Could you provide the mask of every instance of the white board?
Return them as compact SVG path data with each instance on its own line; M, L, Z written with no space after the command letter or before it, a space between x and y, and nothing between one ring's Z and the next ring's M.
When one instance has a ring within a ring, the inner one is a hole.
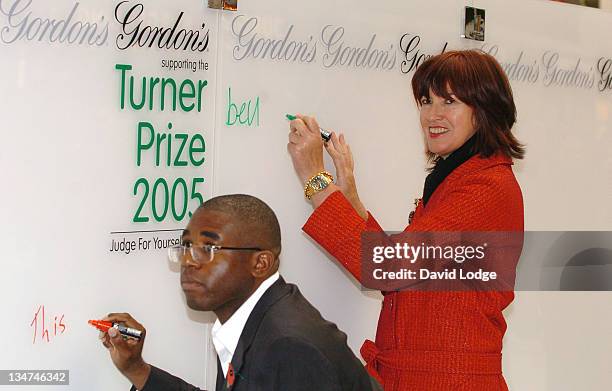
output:
M152 188L159 177L168 179L170 193L177 177L184 178L188 189L187 211L195 209L194 178L205 178L195 186L205 200L212 195L237 192L258 195L277 211L283 231L281 271L288 281L297 282L306 296L347 334L355 353L365 338L374 339L380 296L366 292L300 231L312 208L304 199L286 149L288 128L285 113L315 114L323 127L345 132L353 150L361 199L387 230L404 229L414 198L421 196L424 173L423 148L410 87L411 64L444 49L483 48L494 54L510 74L519 116L514 132L527 146L527 158L514 166L525 200L526 230L611 230L612 160L612 90L596 67L612 58L609 36L612 13L544 1L397 1L378 4L341 0L288 4L282 1L240 2L238 12L210 10L202 1L144 1L141 30L147 25L171 28L183 11L178 28L210 34L205 52L148 48L149 41L127 47L114 11L121 2L31 1L1 0L0 35L3 129L1 206L5 220L0 233L5 262L0 279L1 304L10 321L2 326L0 369L70 369L70 385L56 389L120 389L129 385L116 371L86 321L112 311L129 311L149 329L144 359L201 386L213 388L216 368L208 332L215 317L186 310L175 269L166 262L164 250L138 249L129 254L108 252L113 240L177 236L179 231L120 234L115 232L183 229L188 217L175 218L170 207L165 217L155 221L150 195L140 215L149 217L149 222L133 222L145 184L133 195L136 180L146 177ZM609 390L611 373L603 366L612 347L610 294L518 292L516 300L506 312L509 325L504 347L504 372L511 389L528 390ZM144 109L120 108L121 74L115 64L132 64L130 75L195 81L206 80L201 110ZM157 131L167 132L167 122L173 122L172 133L201 134L206 144L204 164L174 167L156 166L152 150L144 150L141 165L137 165L138 122L151 122ZM74 8L70 23L96 23L101 36L91 44L70 43L37 29L35 18L67 20ZM486 8L486 40L484 44L460 38L464 5ZM282 59L274 52L254 54L247 49L250 38L283 41L287 36ZM380 66L363 66L341 58L340 44L380 59ZM31 321L44 304L50 340L35 339ZM186 65L208 63L208 69L167 69L161 60L189 61ZM30 36L13 40L25 15L29 15ZM157 187L156 214L160 218L165 205L162 184ZM54 317L64 315L65 332L52 333ZM557 80L574 69L582 73L567 85ZM235 117L242 104L251 103L250 116ZM119 17L139 1L120 4ZM13 6L25 10L10 19L7 14ZM174 206L182 211L182 192ZM293 55L286 50L295 41Z

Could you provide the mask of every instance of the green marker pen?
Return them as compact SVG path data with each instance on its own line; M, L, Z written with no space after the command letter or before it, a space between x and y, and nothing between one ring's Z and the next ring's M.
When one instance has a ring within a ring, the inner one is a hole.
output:
M331 132L329 132L327 131L322 128L320 128L320 132L322 139L326 142L330 140L331 136ZM297 119L297 117L293 115L289 114L286 114L286 118L291 121Z

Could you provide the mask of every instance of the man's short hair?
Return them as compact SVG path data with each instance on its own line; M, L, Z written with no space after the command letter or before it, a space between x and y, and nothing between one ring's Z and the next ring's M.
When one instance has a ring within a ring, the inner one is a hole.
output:
M281 250L281 232L278 220L273 210L264 202L258 198L250 195L242 194L232 194L214 197L203 203L200 207L229 214L240 223L240 230L241 234L245 235L245 240L256 239L260 242L248 244L273 251L277 257Z

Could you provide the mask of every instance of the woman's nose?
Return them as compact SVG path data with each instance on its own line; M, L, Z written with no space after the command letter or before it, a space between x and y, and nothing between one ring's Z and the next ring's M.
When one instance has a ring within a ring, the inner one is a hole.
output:
M445 109L443 104L437 103L432 103L430 107L429 114L429 118L432 119L439 119L444 116L444 111Z

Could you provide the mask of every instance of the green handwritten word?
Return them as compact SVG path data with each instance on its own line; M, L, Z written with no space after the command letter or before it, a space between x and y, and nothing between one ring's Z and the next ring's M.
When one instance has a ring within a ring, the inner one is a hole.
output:
M250 100L241 104L239 109L236 104L232 102L231 87L228 90L228 105L226 125L231 126L237 124L251 126L256 119L256 126L259 126L259 116L260 100L257 96L251 113L251 104L254 103Z
M192 135L184 133L156 133L153 125L148 122L139 122L137 132L137 166L141 166L145 152L149 151L153 152L155 166L162 164L162 158L165 166L172 167L187 167L189 162L195 167L201 166L205 160L204 154L206 150L205 140L202 135L197 133ZM172 130L172 123L168 123L168 130Z
M141 177L135 182L133 192L135 197L141 196L139 205L133 217L133 222L138 223L148 222L151 216L158 222L162 222L169 217L168 213L170 212L175 221L179 222L184 220L186 216L191 217L193 213L204 200L203 194L197 190L198 184L204 183L204 178L192 178L190 187L184 178L177 178L174 182L169 184L165 178L159 178L154 181L150 181L146 178ZM192 207L188 212L189 206L190 200Z
M141 110L146 108L151 111L155 108L164 111L168 100L170 101L173 111L177 111L177 102L183 112L189 112L197 107L197 112L201 112L202 108L202 97L204 89L208 85L208 80L198 80L195 82L189 79L186 79L179 83L171 78L148 77L142 76L139 88L135 88L136 77L128 74L132 69L132 65L126 64L116 64L115 69L121 71L120 100L120 108L123 110L126 106L126 95L130 107L134 110Z

